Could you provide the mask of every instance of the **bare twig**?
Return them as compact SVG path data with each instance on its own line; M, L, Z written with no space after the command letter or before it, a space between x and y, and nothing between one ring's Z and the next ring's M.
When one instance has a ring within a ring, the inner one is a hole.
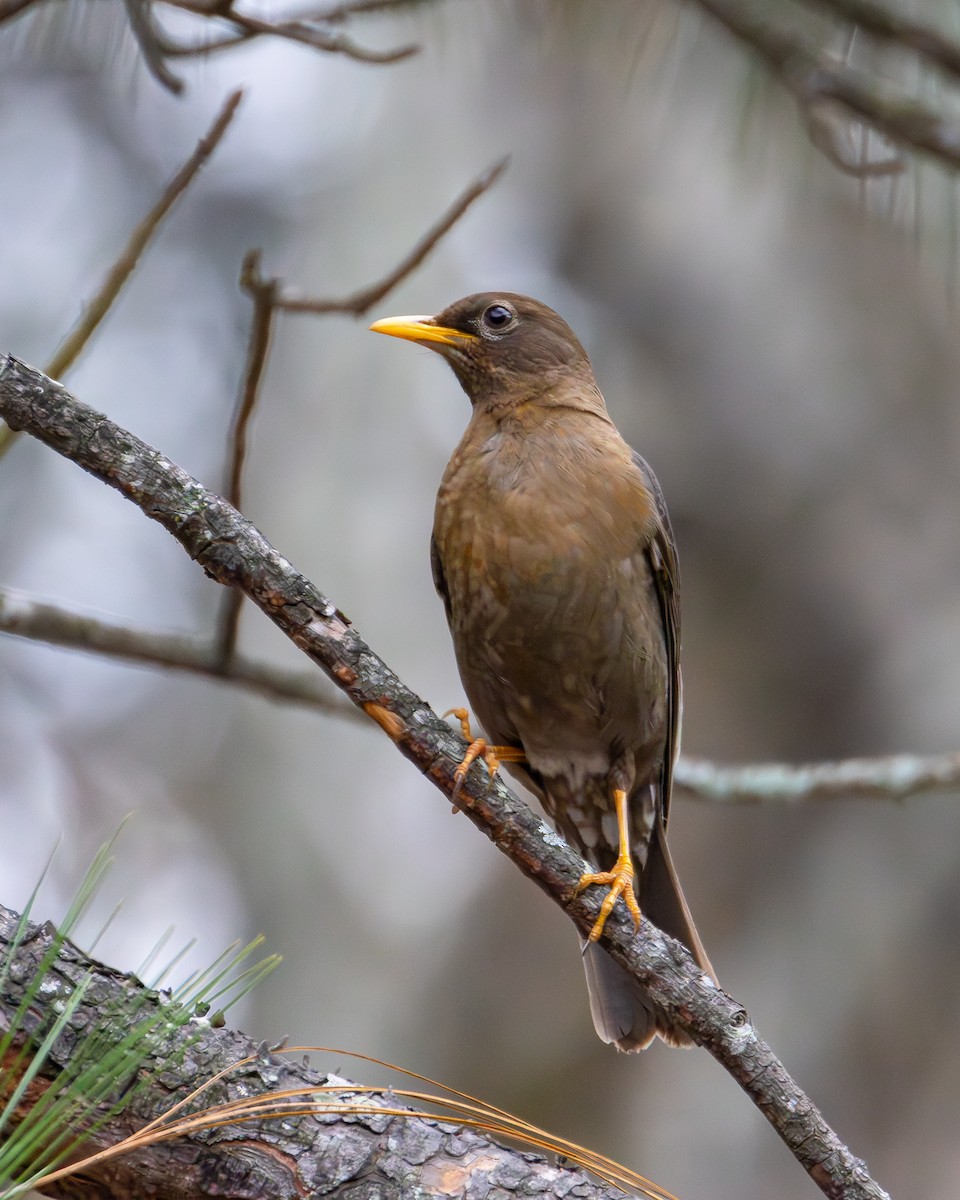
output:
M292 290L284 290L275 299L276 308L287 312L319 314L339 313L363 316L370 308L381 300L419 265L445 235L461 218L470 206L491 187L502 175L509 163L509 155L496 163L465 189L442 217L436 222L397 266L379 281L348 296L339 299L311 298L299 295Z
M275 301L279 285L276 279L263 277L260 270L261 254L260 250L251 250L245 257L240 274L240 286L253 300L253 312L242 385L232 423L230 436L231 458L226 497L235 508L242 509L242 476L246 453L248 424L256 402L272 338Z
M184 86L182 81L168 69L164 61L163 45L154 26L152 10L152 0L123 0L131 30L148 70L161 85L175 95L181 94Z
M355 721L364 719L357 709L333 698L316 673L292 671L235 655L224 665L218 648L188 636L160 633L126 627L43 602L8 589L0 589L0 632L64 648L96 654L134 665L170 669L227 683L271 700L290 703L331 716Z
M242 97L242 90L237 90L229 96L207 133L201 138L192 154L172 178L155 205L134 230L122 252L108 272L97 293L83 309L77 322L58 348L47 366L47 373L59 378L66 374L110 310L157 229L216 149L230 124ZM6 426L0 428L0 458L14 440L13 432Z
M327 598L293 568L238 512L152 448L69 395L63 388L12 358L0 357L0 413L12 426L26 430L120 492L166 528L212 579L242 589L391 739L450 800L457 785L455 773L467 744L414 695L357 635ZM725 1067L761 1110L818 1187L833 1200L885 1200L886 1194L830 1128L751 1024L745 1010L702 973L685 949L646 921L636 933L629 915L617 908L607 921L602 940L611 955L636 977L657 1004ZM596 889L577 892L584 862L498 779L490 780L484 765L475 764L457 791L457 806L565 911L584 936L591 930L601 904Z
M411 0L348 0L348 2L340 3L318 14L315 19L332 22L337 22L345 20L355 15L376 12L387 12L411 7Z
M230 456L226 497L235 508L242 508L242 480L247 449L248 429L259 394L277 313L282 311L320 315L339 313L361 316L414 271L478 198L498 180L506 168L509 160L505 157L468 186L448 210L423 236L399 264L382 279L343 299L303 298L292 292L284 292L279 279L261 275L261 252L252 249L245 257L240 276L241 287L253 300L253 311L243 378L229 438ZM243 597L241 592L232 589L224 599L217 625L217 641L222 667L228 666L236 648Z
M254 249L246 255L241 269L240 286L253 300L253 312L247 350L245 370L229 436L230 460L226 496L236 509L242 508L242 480L247 448L248 426L256 404L272 338L278 282L274 279L265 279L260 272L261 253ZM217 653L220 664L225 668L231 663L236 650L243 593L231 588L224 597L217 625Z
M320 51L339 54L359 62L378 65L387 65L404 60L419 52L419 45L408 44L383 51L373 50L359 45L341 34L332 32L309 19L284 20L271 22L240 12L231 4L212 12L209 5L197 0L163 0L170 6L207 20L228 21L232 27L228 33L207 43L190 46L164 45L164 53L168 55L203 55L227 48L258 37L272 37L298 43Z

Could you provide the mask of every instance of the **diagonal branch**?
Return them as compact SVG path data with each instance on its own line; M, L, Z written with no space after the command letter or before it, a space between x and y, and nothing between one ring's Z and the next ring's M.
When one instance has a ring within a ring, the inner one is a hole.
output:
M161 224L213 154L230 125L243 95L241 88L228 96L208 131L200 140L192 153L170 180L155 204L132 232L120 255L112 265L97 292L84 307L77 321L58 347L47 366L49 375L60 377L68 371L106 317ZM10 427L0 426L0 458L15 440Z
M61 386L9 356L0 356L0 413L12 427L25 430L118 491L166 528L213 580L239 588L386 733L397 746L451 801L456 785L455 770L467 746L353 631L347 618L232 507L159 453L97 412L78 402ZM645 921L637 934L627 914L616 910L607 922L602 943L648 990L655 1001L717 1059L753 1100L824 1194L836 1200L884 1200L886 1195L821 1116L750 1022L745 1009L702 974L684 948ZM489 780L484 765L475 764L457 793L457 805L511 860L561 906L582 934L587 935L599 912L599 896L576 892L584 862L499 780Z

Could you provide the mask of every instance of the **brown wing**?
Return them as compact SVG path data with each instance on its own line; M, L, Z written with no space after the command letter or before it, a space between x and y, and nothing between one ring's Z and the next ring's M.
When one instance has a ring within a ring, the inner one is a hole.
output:
M679 568L673 533L664 497L654 472L640 455L634 451L633 460L654 500L657 514L657 529L646 555L655 581L666 643L669 671L669 687L666 741L661 780L661 800L663 821L666 825L671 794L674 765L679 749L682 708L682 688L680 662L680 589Z
M451 608L449 592L447 587L442 564L435 536L431 536L430 550L431 566L434 586L443 603L449 625L451 619Z

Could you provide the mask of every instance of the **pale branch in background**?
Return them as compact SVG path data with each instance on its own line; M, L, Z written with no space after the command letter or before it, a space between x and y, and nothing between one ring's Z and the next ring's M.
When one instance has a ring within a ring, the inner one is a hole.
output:
M875 800L901 801L923 795L960 792L960 752L933 756L903 754L798 765L779 763L754 764L746 766L725 766L695 758L681 759L675 773L675 783L699 799L731 803L804 802L851 798L867 798Z
M461 784L455 771L468 747L352 630L337 608L271 546L261 534L223 499L208 491L168 459L102 415L75 400L64 388L10 357L0 357L0 415L117 490L170 532L213 580L239 588L386 733L397 746L486 836L565 911L582 935L590 933L602 902L594 889L577 894L584 862L498 778L490 779L484 764L475 763ZM759 1108L818 1187L833 1200L884 1200L886 1194L820 1115L752 1025L744 1009L699 970L683 947L645 921L637 932L629 916L618 907L606 922L602 944L640 983L658 1005L721 1063Z

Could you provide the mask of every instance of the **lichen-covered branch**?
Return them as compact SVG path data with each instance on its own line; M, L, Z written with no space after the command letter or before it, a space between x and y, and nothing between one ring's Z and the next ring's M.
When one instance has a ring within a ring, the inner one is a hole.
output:
M899 801L925 794L960 791L960 752L926 756L904 754L808 764L767 763L727 767L706 760L687 758L681 760L675 773L675 783L693 796L704 800L734 803L804 802L852 797Z
M96 411L78 402L62 387L14 358L0 356L0 413L12 427L26 431L117 490L166 528L213 580L239 588L387 734L405 756L451 800L456 787L455 770L466 748L464 741L409 689L353 630L348 619L232 507L158 452ZM757 1105L822 1191L834 1200L883 1200L886 1194L833 1131L754 1028L742 1006L712 983L697 967L684 948L645 921L637 933L626 914L615 909L606 925L602 943L642 984L656 1002L719 1061ZM576 894L584 862L498 779L490 780L483 764L476 763L455 795L457 806L529 877L561 906L583 935L589 932L599 911L598 888Z

